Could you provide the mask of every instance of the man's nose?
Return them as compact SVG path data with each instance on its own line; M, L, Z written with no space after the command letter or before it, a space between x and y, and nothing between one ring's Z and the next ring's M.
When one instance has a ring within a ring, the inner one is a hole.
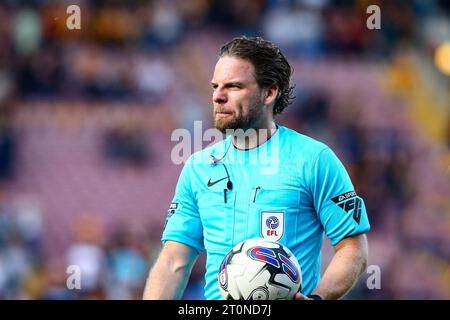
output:
M225 90L217 88L216 88L213 93L213 102L215 103L222 104L226 102L227 100L227 96Z

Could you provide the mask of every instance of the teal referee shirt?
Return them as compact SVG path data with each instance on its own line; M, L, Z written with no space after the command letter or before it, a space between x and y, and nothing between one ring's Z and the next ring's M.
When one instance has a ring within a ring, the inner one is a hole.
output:
M286 246L294 253L301 267L303 280L301 292L306 295L311 293L320 280L321 260L321 249L325 233L334 246L346 237L368 232L370 227L364 201L357 195L347 172L332 150L324 144L285 127L278 125L278 130L265 143L251 150L240 150L234 147L231 136L212 146L190 156L180 175L173 200L170 205L162 238L163 243L168 240L179 242L192 247L199 252L206 250L207 254L205 281L205 299L221 299L217 277L222 259L234 245L246 239L260 237L278 241Z

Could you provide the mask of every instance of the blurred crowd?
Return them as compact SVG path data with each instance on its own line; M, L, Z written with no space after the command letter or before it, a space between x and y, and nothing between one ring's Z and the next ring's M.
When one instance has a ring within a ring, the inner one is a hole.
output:
M448 31L449 3L444 0L425 1L310 0L193 0L189 1L175 0L152 1L148 0L76 1L80 8L81 30L67 30L66 21L70 15L65 11L74 1L61 1L31 0L7 1L0 3L0 35L2 39L2 48L0 58L0 95L10 91L22 97L101 98L119 100L140 100L151 103L157 103L175 90L174 83L178 89L179 71L176 63L183 63L183 52L195 48L201 49L201 38L204 33L220 38L243 34L250 35L262 35L274 41L286 51L295 55L314 59L329 55L363 55L374 58L382 58L390 55L400 45L406 43L413 45L435 45L439 35ZM375 32L366 28L367 6L376 4L381 7L383 28Z
M71 243L62 255L45 260L40 247L43 228L37 207L30 203L24 203L14 208L3 208L0 223L0 298L5 299L141 299L149 267L156 255L159 244L155 244L159 239L151 236L155 231L132 223L113 227L106 233L101 222L95 214L84 212L73 221L73 227L70 231Z
M219 46L232 37L243 34L264 36L280 46L294 65L297 98L279 122L324 141L335 149L347 168L360 195L365 199L372 227L373 262L382 268L383 286L379 291L368 291L363 280L350 296L357 298L450 298L450 205L441 194L448 190L448 177L442 185L439 168L434 166L432 142L423 142L407 123L408 115L401 99L391 98L396 92L377 91L377 77L365 74L375 64L375 69L395 65L399 50L418 50L427 54L441 41L450 38L450 5L449 1L355 0L136 0L86 1L7 0L0 3L0 243L0 299L137 299L141 297L147 272L160 248L159 238L162 228L134 222L133 216L114 224L103 215L74 213L69 224L73 227L56 235L69 243L62 252L46 252L44 211L52 203L17 202L8 191L20 175L21 134L28 126L16 121L22 113L30 113L41 104L50 105L47 124L51 127L54 109L65 107L70 110L62 122L94 118L89 108L70 107L71 103L80 103L98 110L98 104L111 108L111 113L132 104L165 115L155 121L155 128L167 130L164 143L169 144L170 130L178 127L191 128L193 120L201 120L210 125L209 81ZM149 139L148 129L138 121L119 126L100 125L98 121L90 126L101 130L87 139L97 139L104 166L113 163L120 170L128 166L142 170L153 164L158 168L159 141ZM334 92L350 71L353 61L365 66L354 72L362 78L372 79L367 94L338 101ZM184 298L197 299L202 297L202 256L193 273ZM376 32L366 27L366 8L373 4L381 6L382 28ZM75 3L81 8L81 30L68 30L66 7ZM81 290L67 290L68 268L71 264L82 268ZM397 113L386 119L376 118L386 116L376 103L387 100ZM321 62L338 60L337 72L317 70ZM336 83L326 77L328 72L340 75ZM83 121L78 124L80 133L73 139L83 139ZM320 73L314 86L310 82L316 72ZM79 191L74 187L67 192L74 194ZM446 144L450 147L450 128ZM174 187L177 179L167 182ZM326 89L328 79L333 89Z

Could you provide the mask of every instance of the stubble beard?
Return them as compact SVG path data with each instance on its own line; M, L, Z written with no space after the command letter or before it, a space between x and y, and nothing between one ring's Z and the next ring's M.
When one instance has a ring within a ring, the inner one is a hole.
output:
M251 129L258 129L263 119L264 112L262 103L255 97L250 106L247 113L243 112L242 106L239 107L239 115L238 117L234 111L230 119L224 119L222 118L216 119L214 114L214 124L215 128L225 134L233 133L231 131L240 129L245 131Z

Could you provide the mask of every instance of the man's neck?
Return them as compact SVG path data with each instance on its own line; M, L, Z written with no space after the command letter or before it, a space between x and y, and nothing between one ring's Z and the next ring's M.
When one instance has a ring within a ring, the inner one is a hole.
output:
M259 146L265 142L276 132L277 128L274 122L272 122L263 128L251 129L235 134L233 138L233 143L236 148L240 150L246 150L253 149Z

